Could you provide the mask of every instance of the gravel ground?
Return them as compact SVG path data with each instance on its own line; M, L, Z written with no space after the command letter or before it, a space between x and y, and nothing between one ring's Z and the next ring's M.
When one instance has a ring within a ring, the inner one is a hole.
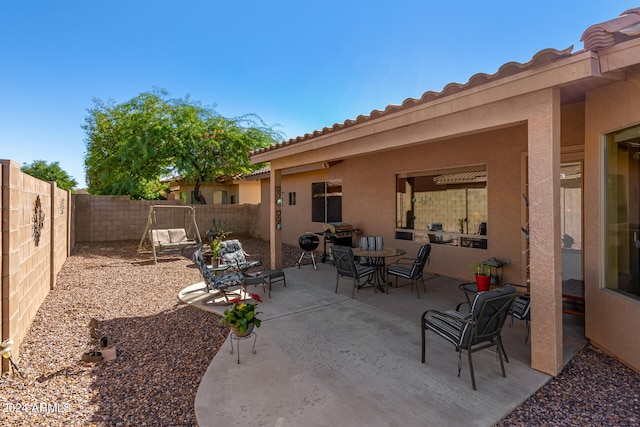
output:
M496 425L502 427L511 426L640 426L640 375L618 361L613 359L591 345L587 345L567 363L560 374L550 381L500 422Z
M149 255L134 261L138 241L130 242L78 243L58 276L57 286L45 299L22 345L18 367L25 376L4 374L0 379L0 425L23 426L134 426L181 426L196 425L193 403L198 386L208 366L229 332L217 326L216 315L179 303L177 293L185 287L202 280L192 261L179 254L163 256L157 266L148 261ZM92 317L99 321L99 329L117 349L117 361L95 365L82 363L81 354L94 348L90 343L88 323ZM240 236L233 236L242 239L246 252L261 255L264 264L269 265L269 243ZM285 266L293 266L300 255L300 248L285 247L283 258Z
M227 335L227 330L217 326L217 315L178 303L177 294L184 287L201 280L190 259L179 254L163 256L157 266L146 260L133 261L138 242L110 242L104 243L78 244L58 276L57 286L44 301L21 348L19 367L24 376L5 374L0 379L1 425L22 426L133 426L196 426L193 404L198 386L210 362ZM499 423L500 426L525 425L573 426L578 425L640 425L640 375L588 345L571 360L561 373ZM98 320L100 330L117 349L117 361L96 365L80 362L81 355L92 348L87 325L91 317ZM260 254L267 268L269 263L269 243L244 236L233 236L242 240L247 252ZM282 260L285 267L294 266L300 254L300 248L285 246Z

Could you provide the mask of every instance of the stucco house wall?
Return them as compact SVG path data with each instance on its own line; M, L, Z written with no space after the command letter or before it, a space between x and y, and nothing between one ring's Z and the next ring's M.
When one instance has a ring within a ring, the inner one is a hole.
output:
M284 244L298 246L298 240L301 235L308 232L312 233L324 231L322 223L312 221L311 194L312 183L326 181L330 177L325 168L319 170L282 177L281 188L283 200L282 211L282 240ZM261 223L260 234L262 238L269 239L269 179L261 179L261 192L262 202L260 206ZM296 193L296 205L289 205L289 193Z
M636 369L640 371L640 299L627 297L604 287L603 261L604 257L604 211L601 196L604 190L602 169L604 150L604 135L608 133L640 123L640 72L630 73L628 80L618 82L588 93L586 101L586 114L584 198L585 211L584 250L585 295L586 301L585 335L599 346Z
M435 170L474 165L486 165L487 170L488 220L487 232L488 249L482 249L443 245L432 245L431 260L425 271L462 280L472 280L474 272L468 265L492 257L511 260L511 265L505 269L504 281L521 284L520 267L521 238L519 213L524 203L521 196L520 166L522 153L526 150L527 141L526 126L519 125L513 127L456 138L414 145L406 148L348 159L329 171L343 178L343 210L345 222L357 224L367 235L382 235L387 245L406 249L410 257L415 255L421 243L395 239L396 209L396 174L402 172ZM393 141L394 135L390 131L388 138Z
M572 54L572 49L539 51L527 64L507 63L494 75L476 74L466 84L450 83L440 92L425 92L422 96L336 124L249 154L254 163L270 162L270 181L262 212L268 214L272 261L278 266L278 245L291 238L285 222L281 231L273 223L287 207L274 206L274 194L292 170L320 162L332 165L325 171L327 179L342 178L343 222L354 224L368 234L383 235L385 243L406 248L411 256L419 243L395 239L396 214L395 173L486 164L488 208L488 250L434 245L428 271L467 281L472 275L465 265L491 256L512 261L505 271L505 281L523 285L530 277L532 367L553 375L562 368L563 278L563 231L579 236L577 248L582 248L586 291L586 337L640 371L639 301L603 288L602 145L602 135L640 123L639 104L640 38L636 32L617 34L621 27L633 28L640 20L640 9L635 9L612 21L591 26L585 33L585 49ZM583 218L576 218L569 230L561 222L565 205L580 206L580 192L561 186L561 163L581 163L583 174ZM528 241L521 229L526 223L530 229ZM528 209L521 194L528 194ZM604 45L602 35L611 36Z
M259 204L261 195L260 184L256 181L235 180L227 183L205 183L201 185L200 191L205 198L208 204L239 204ZM191 197L191 193L195 189L195 185L181 181L176 181L172 183L171 190L167 196L167 200L181 200L183 196L186 198L185 204L195 204ZM226 201L223 199L222 192L226 192Z

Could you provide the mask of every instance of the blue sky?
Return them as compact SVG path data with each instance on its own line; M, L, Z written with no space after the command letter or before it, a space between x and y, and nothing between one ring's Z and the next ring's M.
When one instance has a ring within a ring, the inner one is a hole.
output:
M122 102L154 88L165 88L174 98L188 95L228 117L254 113L292 138L412 98L418 98L428 90L439 91L450 82L464 83L477 72L493 74L506 62L528 62L537 51L547 48L582 50L581 35L588 26L618 17L625 10L640 6L630 1L545 1L436 2L424 0L368 1L223 1L114 0L107 2L86 1L0 0L0 157L23 164L38 160L55 161L84 187L85 134L81 127L94 98Z

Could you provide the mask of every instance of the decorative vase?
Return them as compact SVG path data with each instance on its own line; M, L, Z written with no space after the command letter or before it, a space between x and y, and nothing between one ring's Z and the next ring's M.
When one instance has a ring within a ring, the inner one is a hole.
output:
M476 274L475 278L476 276L477 291L480 292L488 291L489 290L490 282L490 276L480 275Z
M251 323L248 326L246 331L245 332L241 332L239 331L234 327L232 327L233 334L237 337L245 337L249 336L252 332L255 324Z

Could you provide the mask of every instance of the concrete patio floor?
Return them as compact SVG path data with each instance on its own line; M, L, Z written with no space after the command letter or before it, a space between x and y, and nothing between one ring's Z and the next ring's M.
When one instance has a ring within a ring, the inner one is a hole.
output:
M530 346L524 340L524 322L516 321L511 329L507 325L503 331L504 345L510 361L505 367L508 378L502 378L495 350L485 350L472 355L478 390L472 391L466 354L464 354L461 376L457 377L457 355L452 346L431 332L427 336L426 364L420 363L421 347L420 316L427 309L452 309L465 298L456 281L439 277L426 281L427 291L419 301L408 285L391 289L388 295L369 288L362 289L351 299L351 281L341 278L339 290L335 295L335 268L330 264L319 264L316 271L309 265L285 270L287 287L274 283L271 300L258 288L249 290L264 296L258 308L263 324L257 331L256 354L251 353L253 339L240 341L240 364L228 338L211 363L199 387L195 403L196 416L200 426L400 426L491 426L509 413L544 384L551 377L530 368ZM566 363L586 342L582 319L564 315L564 358ZM204 309L220 312L225 307L204 307L200 302L205 296L201 283L189 287L179 296L183 301Z

